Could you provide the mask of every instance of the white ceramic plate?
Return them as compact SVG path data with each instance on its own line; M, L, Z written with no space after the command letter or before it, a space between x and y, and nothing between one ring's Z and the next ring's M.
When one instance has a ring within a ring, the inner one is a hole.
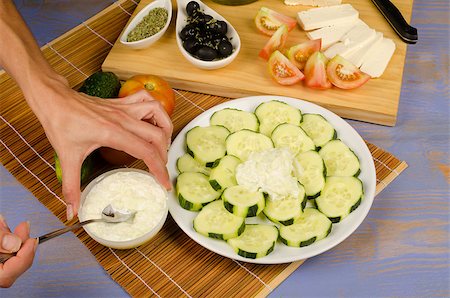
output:
M365 143L358 133L345 121L335 114L317 105L297 99L280 96L254 96L232 100L209 109L198 116L182 129L173 142L169 152L168 168L172 183L175 184L178 173L176 167L176 160L186 152L185 145L185 136L188 130L196 126L208 126L211 115L216 111L226 108L234 108L253 112L260 103L272 100L279 100L300 109L302 113L313 113L320 114L332 124L338 133L338 137L351 148L360 159L361 171L359 177L362 181L364 186L364 197L360 206L341 222L333 225L332 230L328 237L309 246L299 248L289 247L278 241L273 252L267 256L256 259L249 259L238 256L226 242L206 237L195 232L193 228L193 221L197 213L185 210L179 204L174 190L169 193L169 210L175 221L188 236L204 247L216 253L229 258L252 263L265 264L277 264L291 262L312 257L329 250L344 240L354 232L362 222L370 210L375 195L376 179L376 172L371 154ZM247 223L261 222L264 220L259 218L246 219ZM272 222L264 219L266 223Z

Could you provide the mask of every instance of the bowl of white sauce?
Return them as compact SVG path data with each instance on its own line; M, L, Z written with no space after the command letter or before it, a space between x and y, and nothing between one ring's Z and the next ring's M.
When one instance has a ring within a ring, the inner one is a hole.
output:
M78 216L80 221L96 218L101 218L102 211L107 205L111 204L114 209L121 210L127 210L131 212L136 211L135 217L125 222L117 223L113 223L97 222L88 224L83 227L88 234L95 240L105 246L117 249L127 249L136 247L147 242L160 231L168 215L168 194L164 187L158 183L154 176L143 170L127 168L123 168L110 171L102 174L88 184L81 194L81 205Z

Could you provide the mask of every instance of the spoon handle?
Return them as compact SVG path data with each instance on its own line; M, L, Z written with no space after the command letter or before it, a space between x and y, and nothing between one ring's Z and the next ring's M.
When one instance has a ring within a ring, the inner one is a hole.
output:
M59 229L43 235L38 238L39 240L39 244L68 232L69 231L80 228L82 226L93 222L104 221L101 219L91 219L63 228ZM4 263L9 259L12 257L16 256L16 252L12 253L0 253L0 263Z

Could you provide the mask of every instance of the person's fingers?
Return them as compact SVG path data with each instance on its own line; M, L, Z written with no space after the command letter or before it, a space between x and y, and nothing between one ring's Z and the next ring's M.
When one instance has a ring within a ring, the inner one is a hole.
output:
M121 137L106 139L105 138L104 142L108 147L127 152L129 154L136 158L141 159L145 162L149 169L160 183L167 189L171 189L171 184L169 180L169 176L167 170L163 161L157 149L152 144L145 141L133 134L123 129Z
M24 242L29 238L30 230L30 224L27 220L26 222L22 222L15 228L14 233L15 235L19 236L22 242Z
M12 233L1 230L0 233L0 252L7 253L17 252L20 248L22 244L22 240L19 236Z
M0 231L11 232L5 219L1 213L0 216Z
M31 267L34 258L38 243L38 240L34 238L30 238L24 242L20 250L18 251L16 256L11 258L3 264L0 264L0 277L1 287L7 287L11 286L18 277Z
M167 149L168 151L167 137L161 128L156 127L146 122L132 119L128 120L130 121L125 121L122 125L125 129L146 141L154 145L158 151L165 164L167 161Z
M134 93L125 97L119 98L119 102L129 104L136 103L155 101L155 99L145 90L143 89L136 92Z
M71 221L78 211L80 198L80 176L81 170L82 160L76 156L67 155L63 157L60 156L60 160L62 173L62 187L64 199L67 204L66 208L66 212L67 220Z

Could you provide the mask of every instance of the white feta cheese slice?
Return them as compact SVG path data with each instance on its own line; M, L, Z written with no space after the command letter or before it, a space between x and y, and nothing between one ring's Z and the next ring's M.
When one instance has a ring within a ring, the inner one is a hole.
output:
M364 72L368 74L373 78L377 78L381 76L385 70L387 66L395 51L396 46L392 39L384 38L382 40L369 50L365 56L360 69Z
M323 50L327 48L333 44L337 42L357 23L359 19L356 19L349 22L336 25L327 26L316 30L307 32L307 36L312 40L317 39L322 39L321 46Z
M298 22L302 28L306 31L312 30L328 26L340 24L345 23L358 19L359 15L358 11L354 9L352 5L348 4L340 4L342 5L337 5L325 7L314 8L304 11L298 12L297 17Z
M296 5L315 6L319 7L336 5L340 5L342 2L342 0L286 0L283 2L287 5L291 5L292 6Z
M341 41L337 43L328 48L324 53L329 59L333 58L334 56L339 54L344 57L348 56L353 52L358 50L363 47L374 39L376 35L376 31L368 26L364 22L360 20L357 24L348 31L340 40Z
M343 56L344 58L353 63L356 67L361 67L365 57L370 49L371 48L377 46L377 43L381 42L383 38L383 34L381 32L377 32L373 39L364 46L357 50L352 52L347 55Z

